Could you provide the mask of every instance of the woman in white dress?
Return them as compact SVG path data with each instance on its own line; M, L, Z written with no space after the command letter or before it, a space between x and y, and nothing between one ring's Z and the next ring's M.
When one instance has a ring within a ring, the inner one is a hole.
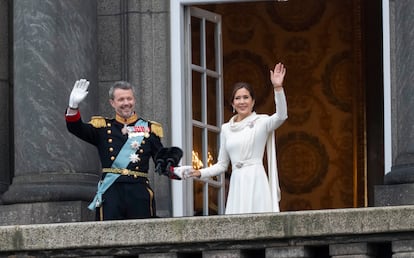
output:
M246 83L236 83L232 95L232 105L236 114L226 123L222 125L220 136L220 148L217 163L210 167L191 171L188 176L193 177L205 178L218 175L225 172L231 162L232 168L225 214L234 214L268 212L279 212L280 193L277 170L274 132L287 118L287 109L286 98L283 89L283 82L286 70L282 63L278 63L270 73L270 77L273 87L276 112L270 116L254 112L255 96L251 86ZM266 145L268 165L268 176L263 164L263 157Z

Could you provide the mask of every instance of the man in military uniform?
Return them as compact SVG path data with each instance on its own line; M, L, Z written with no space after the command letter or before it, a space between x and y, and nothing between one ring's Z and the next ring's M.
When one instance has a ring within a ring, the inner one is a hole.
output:
M74 87L70 95L69 104L66 114L66 122L69 132L83 140L97 147L102 165L102 178L98 185L97 195L89 206L91 210L96 209L96 220L133 219L155 217L156 213L154 194L149 184L148 177L149 163L150 159L154 159L159 150L163 147L160 138L164 136L161 124L139 118L135 110L135 100L134 89L130 83L123 81L116 82L109 90L109 101L115 112L115 119L109 119L95 115L88 124L83 122L78 108L79 103L87 97L89 81L82 79L75 82Z

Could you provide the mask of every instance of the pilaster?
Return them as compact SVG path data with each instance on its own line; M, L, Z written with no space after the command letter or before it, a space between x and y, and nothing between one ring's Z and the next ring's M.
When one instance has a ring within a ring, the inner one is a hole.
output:
M10 167L11 163L10 158L10 147L11 143L10 130L10 124L9 122L11 109L10 108L10 100L9 96L10 94L9 61L9 35L10 37L9 28L9 7L9 1L0 1L0 124L2 125L0 129L0 198L2 193L6 191L10 183Z
M86 78L91 81L88 97L80 107L85 121L97 110L96 66L96 1L76 0L72 1L60 0L53 1L33 0L14 0L13 5L13 41L14 55L13 59L14 69L13 97L14 159L14 176L11 185L2 197L5 204L70 201L90 201L96 189L96 184L98 180L99 166L95 148L88 144L77 139L67 131L64 118L70 93L76 79ZM73 214L73 216L81 219L81 214Z
M414 115L412 111L414 108L414 89L413 85L414 77L414 54L412 50L414 47L414 2L407 0L400 1L390 1L391 62L391 74L392 114L392 167L390 172L385 175L384 185L377 186L375 190L375 206L414 204Z

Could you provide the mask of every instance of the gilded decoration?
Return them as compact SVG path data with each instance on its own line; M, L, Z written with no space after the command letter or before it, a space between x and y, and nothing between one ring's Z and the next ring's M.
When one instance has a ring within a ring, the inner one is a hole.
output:
M256 106L263 104L268 97L271 86L270 82L266 80L269 75L269 67L264 62L261 56L248 50L240 50L238 51L234 51L225 55L223 59L224 66L226 70L224 74L224 81L229 87L224 87L224 97L226 106L230 111L231 107L231 102L232 86L237 82L243 81L252 85L256 94Z
M323 82L322 86L323 88L323 92L326 96L328 101L333 105L337 107L341 110L345 112L352 112L352 107L353 91L349 89L350 85L354 85L354 83L351 76L349 76L352 72L352 61L350 57L350 53L348 51L344 51L333 56L329 61L322 76Z
M250 13L243 12L243 13L237 11L229 14L226 18L227 22L224 28L227 32L229 37L233 43L242 44L247 42L252 39L256 30L257 22L256 18Z
M329 158L325 147L318 138L305 132L292 132L278 138L278 160L280 180L281 187L286 191L292 194L310 193L315 187L319 186L324 179L328 171L329 163Z
M285 38L280 52L283 53L283 60L285 60L287 68L289 72L286 79L286 85L288 85L290 90L286 90L289 102L289 123L291 124L300 126L307 122L311 117L312 113L319 111L314 107L320 105L313 89L317 88L320 81L317 74L315 75L314 71L326 54L326 48L319 39L310 36L304 35L296 35Z
M287 4L283 2L276 3L272 2L267 3L267 8L268 14L272 21L278 24L283 27L287 31L301 31L309 29L312 26L320 21L323 16L325 9L326 4L326 0L289 0L289 3Z

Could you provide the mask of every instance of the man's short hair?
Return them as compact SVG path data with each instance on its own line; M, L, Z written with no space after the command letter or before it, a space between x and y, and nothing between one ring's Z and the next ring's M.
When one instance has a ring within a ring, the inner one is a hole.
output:
M114 83L109 90L109 98L113 100L114 98L114 93L115 89L132 90L132 91L135 97L135 90L134 88L129 82L125 81L118 81Z

